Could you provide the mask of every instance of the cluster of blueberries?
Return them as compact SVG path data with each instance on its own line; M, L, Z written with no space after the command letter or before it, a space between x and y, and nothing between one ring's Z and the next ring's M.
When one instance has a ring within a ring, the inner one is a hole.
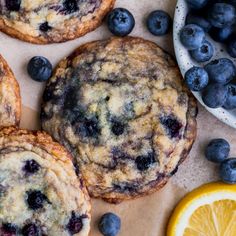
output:
M236 36L234 29L236 22L236 0L230 0L226 1L222 0L186 0L190 8L190 11L186 18L186 24L180 32L180 40L187 50L188 49L191 57L197 62L201 63L209 61L214 56L214 46L206 38L206 34L208 33L214 41L220 42L225 44L228 52L231 57L236 58ZM234 80L236 76L236 67L230 59L226 58L220 58L210 62L203 67L194 66L187 71L185 75L185 80L188 87L193 91L202 92L202 100L209 108L217 108L222 107L228 110L236 109L236 86Z
M210 161L216 163L220 164L220 176L221 180L229 184L236 184L236 158L228 158L230 150L230 146L228 142L224 139L212 139L206 148L205 153L206 158Z

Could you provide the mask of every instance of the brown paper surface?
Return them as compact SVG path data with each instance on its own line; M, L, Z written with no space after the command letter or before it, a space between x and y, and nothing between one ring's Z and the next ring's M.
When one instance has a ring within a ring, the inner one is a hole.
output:
M209 114L204 108L200 107L198 119L198 136L196 141L187 161L180 167L178 172L164 188L155 194L135 200L122 203L118 205L112 205L99 200L92 200L92 225L91 236L98 236L100 235L97 229L97 223L101 215L109 211L117 213L122 218L122 229L119 236L164 236L168 219L177 202L189 191L204 183L218 179L217 166L206 161L203 153L204 147L210 138L220 137L228 139L232 147L232 155L236 154L236 141L235 132L232 128L228 127ZM23 104L22 109L22 116L21 127L31 129L40 129L39 118L40 102L44 84L35 82L30 79L26 72L26 66L29 59L36 55L42 55L48 57L54 66L62 58L68 55L77 47L85 42L106 38L111 35L108 31L104 23L100 28L80 39L61 44L39 46L26 43L17 40L0 33L0 52L6 59L13 70L20 85ZM138 36L154 41L163 48L173 54L172 34L164 37L154 37L147 31L144 22L145 18L149 12L158 9L162 9L168 11L173 18L175 8L176 0L117 0L116 6L128 8L134 14L136 21L136 26L131 35Z

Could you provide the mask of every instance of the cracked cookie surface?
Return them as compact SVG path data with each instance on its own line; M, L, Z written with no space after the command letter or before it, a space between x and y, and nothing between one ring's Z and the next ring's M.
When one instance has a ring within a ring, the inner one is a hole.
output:
M11 128L5 128L0 131L0 231L0 235L21 236L35 236L58 236L69 236L73 235L84 236L88 236L90 227L90 202L86 190L75 173L71 158L67 151L57 143L53 142L50 136L43 132L32 132L9 127Z
M88 43L80 47L70 56L60 62L53 75L46 87L43 97L43 103L41 115L42 127L69 150L73 155L74 161L83 177L89 192L93 197L100 197L111 202L116 202L137 197L150 193L164 185L177 169L178 165L184 160L190 150L196 135L196 121L197 109L195 100L186 88L176 64L169 55L153 43L139 38L126 37Z
M43 44L67 41L81 36L97 28L106 14L111 10L116 0L33 0L19 0L15 1L9 0L0 0L0 30L12 36L32 43Z
M7 63L1 55L0 56L0 127L10 126L14 125L18 126L20 122L21 110L21 102L20 91L18 83L15 78L13 73Z

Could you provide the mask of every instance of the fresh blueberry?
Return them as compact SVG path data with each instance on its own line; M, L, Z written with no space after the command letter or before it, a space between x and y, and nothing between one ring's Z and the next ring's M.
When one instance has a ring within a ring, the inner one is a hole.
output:
M21 6L21 0L6 0L6 8L10 11L19 11Z
M63 11L67 14L71 14L75 12L79 9L77 3L78 5L78 1L76 0L64 0L63 3Z
M208 2L208 0L187 0L188 5L193 9L199 9L204 7Z
M229 184L236 184L236 158L231 158L222 162L220 166L220 174L221 180Z
M158 36L162 36L168 33L171 27L171 18L168 13L165 12L161 10L157 10L150 13L147 19L147 27L148 29L153 35Z
M236 13L235 9L232 5L224 3L215 3L209 11L208 18L210 22L213 26L218 28L222 28L233 25L235 22Z
M202 28L205 32L209 32L209 31L211 28L212 27L209 21L203 17L193 13L189 13L186 18L186 24L193 24L197 25Z
M31 190L27 192L26 200L28 205L30 209L35 210L42 208L43 208L44 202L49 200L47 198L43 193L39 192L41 191L33 190Z
M113 213L105 213L101 218L98 226L101 233L105 236L114 236L118 235L119 232L121 227L121 221L119 217Z
M52 27L47 23L49 22L46 22L42 23L39 27L40 31L45 32L46 32L52 29Z
M127 35L130 34L133 29L135 25L135 20L133 16L127 9L121 8L114 8L108 15L108 27L111 32L112 33L117 36L122 36L122 37Z
M220 42L222 43L229 39L232 34L234 29L233 30L233 26L226 26L228 27L220 28L212 27L212 28L209 33L213 40L218 41L216 42Z
M190 52L191 57L197 62L205 62L210 60L213 56L214 52L214 48L213 45L208 41L206 39L198 49L192 50Z
M236 58L236 37L234 36L232 37L230 37L227 44L227 51L231 57Z
M199 48L202 44L205 39L205 33L203 29L197 25L191 24L184 26L180 33L180 39L183 45L189 50L193 50Z
M222 139L214 139L212 140L211 140L207 147L205 151L205 155L208 160L210 161L219 163L223 161L228 157L230 150L230 146L228 142L226 140Z
M208 76L207 72L202 68L198 67L192 67L186 72L185 77L185 81L189 89L193 91L200 91L205 88L208 84L209 79Z
M23 169L28 175L34 174L35 173L39 171L40 167L40 166L36 161L32 159L33 160L28 160L26 161L24 166Z
M155 158L154 153L148 153L148 155L142 155L137 157L135 161L137 168L140 171L144 171L148 169L149 169L150 166L156 162Z
M73 211L70 219L66 227L70 233L72 235L77 234L81 231L83 227L83 223L81 217L77 216L76 215L74 211Z
M16 225L9 223L3 223L1 228L0 229L0 235L3 236L16 236L18 232L18 229Z
M29 62L27 67L28 73L32 79L39 82L46 81L51 77L52 73L52 66L48 59L45 58L40 56L35 56L37 57L33 57Z
M223 106L226 110L231 110L236 108L236 85L232 84L229 84L227 85L228 89L228 95L226 100Z
M42 232L40 227L33 223L28 223L30 224L26 224L22 229L21 232L23 236L42 236Z
M206 70L209 76L210 81L222 84L226 84L230 82L236 75L236 68L232 61L226 58L220 58L222 59L214 60L212 61L205 66L205 70Z
M223 106L227 98L227 86L225 86L221 84L211 84L207 86L205 90L203 90L202 97L204 104L211 108L218 108Z
M170 138L178 138L180 134L180 132L179 134L181 127L182 129L182 124L173 116L164 116L160 118L160 121L161 123L164 127L167 133Z

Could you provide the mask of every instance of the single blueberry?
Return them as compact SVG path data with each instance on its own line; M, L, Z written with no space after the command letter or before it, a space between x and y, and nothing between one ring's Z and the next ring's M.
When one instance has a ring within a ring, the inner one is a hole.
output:
M227 51L231 57L236 58L236 36L232 36L234 37L230 37L227 43Z
M6 0L6 8L10 11L19 11L21 6L21 0Z
M228 142L224 139L214 139L212 140L211 140L209 144L208 144L206 148L205 153L206 158L210 161L219 163L223 161L228 157L230 150L230 146Z
M108 27L111 32L112 33L117 36L123 36L121 37L128 35L133 29L135 25L135 20L133 16L127 9L121 8L115 8L108 14L107 23L108 23Z
M209 80L207 72L202 68L198 67L192 67L186 72L185 77L185 81L189 89L193 91L200 91L208 85L208 82Z
M119 217L113 213L105 213L101 218L98 226L101 233L105 236L114 236L118 235L119 232L121 227L121 221Z
M207 86L205 90L203 90L202 97L204 104L211 108L217 108L222 107L225 102L227 98L227 86L220 84L211 84Z
M26 193L26 200L29 208L33 210L37 210L38 209L43 208L44 202L49 200L47 198L44 194L37 190L31 190Z
M192 50L190 52L191 57L197 62L204 62L208 61L213 57L214 51L213 45L208 41L206 39L198 49Z
M160 121L163 126L164 126L167 133L170 138L175 138L179 137L180 133L179 134L181 127L182 129L182 124L177 120L178 119L172 116L164 116L160 118Z
M211 8L209 11L208 18L208 19L213 26L218 28L222 28L233 25L235 22L236 13L235 9L232 5L224 3L215 3Z
M3 236L16 236L18 233L18 229L16 225L9 223L3 223L1 228L0 229L0 235Z
M183 45L189 50L193 50L199 48L202 44L205 39L205 33L203 29L197 25L193 24L189 24L189 25L184 26L180 33L180 39Z
M78 5L78 1L76 0L64 0L63 5L63 11L67 14L71 14L79 10Z
M236 158L231 158L222 162L220 166L220 174L221 180L229 184L236 184Z
M113 120L112 122L111 129L113 133L117 136L119 136L123 134L125 129L125 125L121 122L117 120Z
M25 163L25 164L23 168L24 171L29 175L33 174L39 171L40 167L40 165L36 161L32 159L33 160L27 160Z
M236 85L232 84L229 84L227 85L228 89L228 95L226 100L223 106L226 110L231 110L236 108Z
M71 235L76 234L77 234L81 231L83 227L83 223L81 217L77 216L76 215L74 211L73 211L70 219L66 227L68 231L69 231Z
M210 81L214 82L215 83L226 84L230 82L236 75L236 68L233 62L230 60L226 58L220 58L220 59L212 61L205 66L205 70L206 70L209 76Z
M28 223L30 224L26 224L22 229L21 232L23 236L42 236L42 232L40 227L33 223Z
M211 28L212 27L209 21L203 17L193 13L189 13L186 18L186 25L190 24L194 24L197 25L202 28L205 32L209 32L209 31Z
M172 23L171 16L170 18L169 14L161 10L157 10L150 13L147 19L147 27L150 32L154 35L158 36L162 36L168 33L170 30Z
M42 23L39 27L40 31L45 32L46 32L52 29L52 27L47 23L49 22L46 22Z
M77 130L75 131L84 137L96 137L100 134L101 130L99 125L99 121L96 116L91 118L86 118L82 121L84 122L79 123L79 126Z
M29 62L27 67L28 73L33 80L40 82L48 80L51 77L52 73L52 65L49 61L49 60L44 57L38 56L34 57L29 61Z
M187 0L188 5L193 9L200 9L204 7L208 2L208 0Z
M233 26L226 26L228 27L220 28L212 27L212 28L209 33L213 40L218 41L216 42L220 42L222 43L229 39L232 34L234 30Z
M148 170L150 166L156 162L155 157L156 156L152 153L148 153L148 155L142 155L137 157L135 161L136 165L138 170L143 171L147 170L147 168Z

